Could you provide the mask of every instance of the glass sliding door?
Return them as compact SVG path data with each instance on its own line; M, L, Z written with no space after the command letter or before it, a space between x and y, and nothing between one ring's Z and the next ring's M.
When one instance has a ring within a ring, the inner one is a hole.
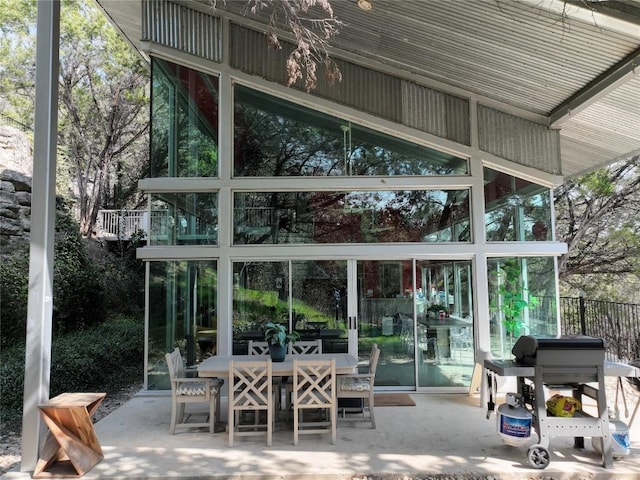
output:
M469 386L474 364L471 271L471 261L414 260L410 259L384 260L307 260L234 262L233 267L234 278L233 353L246 353L248 340L262 340L264 323L271 321L278 322L299 333L302 340L322 339L323 352L348 352L358 356L360 361L367 362L373 342L381 349L376 380L377 388L393 390L415 390L421 388L464 388Z
M414 343L413 334L414 330L413 265L412 260L386 260L382 261L357 261L357 333L358 355L363 358L368 358L373 343L377 343L381 351L376 378L376 386L411 390L415 389Z
M474 345L472 309L471 261L443 261L421 260L416 262L416 349L417 387L469 387L474 364Z

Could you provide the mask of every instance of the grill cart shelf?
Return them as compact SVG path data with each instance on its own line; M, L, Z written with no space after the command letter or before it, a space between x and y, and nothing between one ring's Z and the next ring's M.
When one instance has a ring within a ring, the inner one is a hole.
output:
M613 467L612 445L610 433L604 381L605 375L626 376L634 376L634 369L624 364L604 361L604 342L601 338L587 337L549 337L521 336L511 350L517 360L485 360L484 365L488 372L490 389L495 384L493 375L517 377L517 389L525 404L532 414L532 424L538 436L538 443L528 447L528 462L535 468L545 468L550 463L549 442L551 437L574 437L575 448L584 448L584 437L602 437L602 465L606 468ZM582 402L582 398L586 396L596 401L597 416L590 415L582 410L577 411L573 417L559 417L547 415L545 388L571 390L572 396ZM493 409L492 401L490 400L488 416Z

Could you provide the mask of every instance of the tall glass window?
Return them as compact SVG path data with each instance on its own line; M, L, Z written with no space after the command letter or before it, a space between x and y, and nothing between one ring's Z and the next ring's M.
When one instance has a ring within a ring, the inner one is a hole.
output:
M550 189L486 167L484 171L485 187L485 216L487 241L539 241L552 240L551 223L551 207L552 199Z
M346 261L334 260L323 261L311 260L301 260L289 262L237 262L233 264L234 280L233 323L233 352L237 354L246 353L249 340L264 341L264 323L274 322L284 324L289 331L295 330L303 341L321 339L323 352L347 352L347 274Z
M218 175L218 78L163 60L152 58L152 96L151 159L151 177L213 177Z
M488 261L489 284L491 349L493 355L497 358L510 358L513 345L520 335L557 335L557 297L555 277L555 263L553 257L528 257L514 258L495 258Z
M233 264L233 279L234 283L233 304L233 354L246 354L248 340L264 341L263 327L268 322L280 323L285 325L289 325L289 262L257 262L238 262Z
M470 242L469 213L469 196L467 190L434 190L430 191L363 191L341 192L243 192L234 194L234 244L375 243L400 242Z
M151 245L217 245L218 226L217 193L184 193L158 193L151 196L150 234L149 239Z
M234 91L235 97L234 135L234 175L242 177L321 176L357 176L456 175L468 174L468 160L392 137L351 123L236 84Z
M217 261L182 261L150 262L149 293L148 390L169 390L170 386L164 354L178 347L188 365L192 365L211 355L215 355L217 350Z

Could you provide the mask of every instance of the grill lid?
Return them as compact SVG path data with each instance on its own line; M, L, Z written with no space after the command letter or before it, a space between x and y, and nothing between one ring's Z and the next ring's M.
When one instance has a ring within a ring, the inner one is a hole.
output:
M512 352L516 359L527 364L535 364L539 352L544 355L544 351L552 351L557 352L563 350L569 352L579 350L589 350L604 351L605 347L605 343L602 338L587 336L543 336L527 335L519 337L513 347Z

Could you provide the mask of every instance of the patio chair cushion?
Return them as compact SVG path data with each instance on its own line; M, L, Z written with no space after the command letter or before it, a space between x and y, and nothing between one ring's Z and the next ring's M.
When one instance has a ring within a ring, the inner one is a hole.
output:
M369 391L371 388L371 383L370 378L366 377L360 377L344 376L340 375L338 378L339 386L339 390L344 391Z
M206 381L200 382L179 383L176 386L176 395L196 396L201 395L205 395L206 391ZM209 382L212 396L218 394L219 390L223 383L223 381L219 379L215 379Z

